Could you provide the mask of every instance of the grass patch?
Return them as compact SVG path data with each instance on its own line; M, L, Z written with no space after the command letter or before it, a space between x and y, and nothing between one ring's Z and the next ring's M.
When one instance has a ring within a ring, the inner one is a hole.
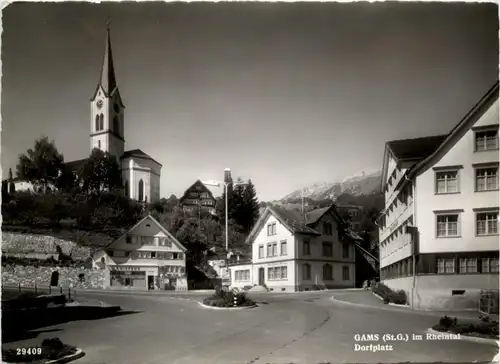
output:
M75 354L77 350L76 347L62 343L60 339L56 338L44 339L41 345L33 345L21 348L2 350L2 361L9 363L19 363L42 364L48 361L59 359L68 355Z
M452 318L445 316L440 319L439 323L432 327L435 331L446 332L468 336L499 340L499 327L497 321L493 321L486 316L480 316L478 320L467 322L459 322L456 318Z

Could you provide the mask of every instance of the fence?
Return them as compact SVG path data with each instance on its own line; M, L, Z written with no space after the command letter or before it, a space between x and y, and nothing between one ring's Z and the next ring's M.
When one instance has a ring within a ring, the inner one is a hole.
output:
M499 314L499 290L482 290L479 301L479 312L486 314Z
M61 286L53 286L43 285L45 286L35 284L34 286L23 286L19 283L17 286L11 285L2 285L2 291L15 292L21 293L26 292L32 292L36 295L59 295L64 294L68 300L75 296L76 292L74 288L64 288ZM2 296L4 295L2 292Z

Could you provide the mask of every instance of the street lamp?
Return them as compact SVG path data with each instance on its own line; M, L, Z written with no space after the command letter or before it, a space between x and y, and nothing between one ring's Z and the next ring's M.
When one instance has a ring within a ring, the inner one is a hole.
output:
M233 187L239 185L246 185L249 183L243 182L225 182L211 181L209 182L203 182L204 184L209 186L220 187L222 183L223 186L224 184L225 204L225 244L227 255L227 259L229 259L230 255L229 250L228 229L228 195L227 190L229 185L232 183Z

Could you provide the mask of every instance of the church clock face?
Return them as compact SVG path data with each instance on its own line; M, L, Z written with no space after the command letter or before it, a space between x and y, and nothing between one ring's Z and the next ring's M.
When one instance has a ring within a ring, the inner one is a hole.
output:
M99 110L100 109L101 109L103 105L103 101L102 100L98 100L96 104Z

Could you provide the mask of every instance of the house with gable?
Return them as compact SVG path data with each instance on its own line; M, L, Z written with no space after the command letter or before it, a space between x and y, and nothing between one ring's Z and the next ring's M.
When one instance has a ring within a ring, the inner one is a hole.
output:
M105 270L106 281L103 288L114 289L145 290L151 289L170 290L187 290L186 261L186 248L155 219L151 215L147 215L119 238L93 254L93 268Z
M256 285L264 285L274 291L287 291L291 292L335 288L347 288L354 287L355 277L355 242L358 237L345 228L345 223L340 217L334 205L329 207L317 209L304 214L297 211L274 206L268 206L259 218L247 239L247 243L252 246L252 264L234 264L230 266L231 286L237 288L243 288Z
M386 143L382 179L382 188L385 195L385 209L379 219L379 228L381 281L392 289L406 291L410 306L417 309L478 309L482 290L499 290L499 248L498 244L499 204L499 87L497 82L447 135L392 141ZM498 300L495 307L498 313Z
M186 190L182 196L179 201L184 211L189 211L199 213L208 213L214 216L216 209L216 200L212 192L201 180L198 180Z

